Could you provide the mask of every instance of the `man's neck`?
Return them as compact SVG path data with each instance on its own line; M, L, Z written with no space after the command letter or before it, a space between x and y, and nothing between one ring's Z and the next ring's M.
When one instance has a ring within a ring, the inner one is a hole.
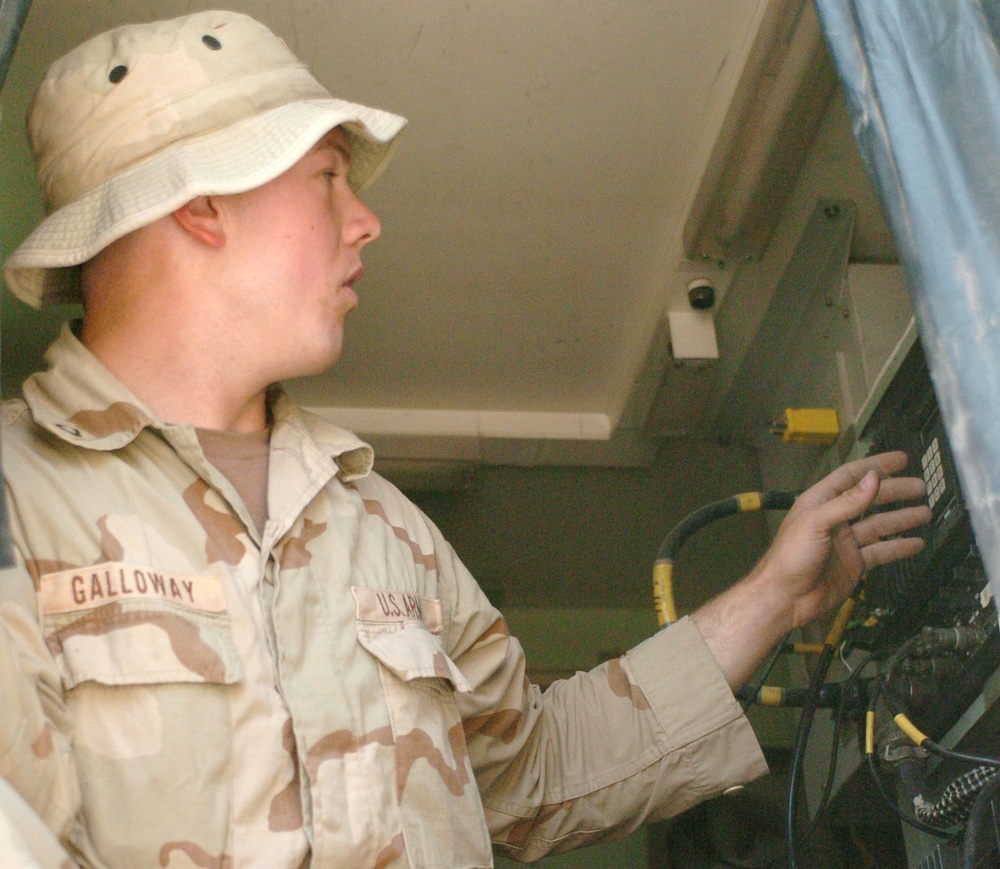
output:
M241 382L235 375L239 373L237 366L194 347L186 346L183 337L168 338L161 335L145 338L127 329L116 329L113 333L90 328L85 318L80 338L89 351L136 396L161 419L172 424L189 424L202 429L243 433L259 432L267 429L267 385Z
M267 366L266 357L234 320L238 319L226 304L234 294L221 292L231 279L203 246L194 243L169 216L121 238L84 265L81 277L85 306L80 338L84 345L130 390L164 421L206 429L247 433L266 429L267 424L266 397L268 385L281 376Z

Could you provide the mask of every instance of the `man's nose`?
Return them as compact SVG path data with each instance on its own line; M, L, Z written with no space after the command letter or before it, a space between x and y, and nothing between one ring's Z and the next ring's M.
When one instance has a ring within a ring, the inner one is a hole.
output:
M365 245L378 239L381 233L381 223L374 211L356 195L352 192L352 198L350 218L345 229L345 241L349 244L356 244Z

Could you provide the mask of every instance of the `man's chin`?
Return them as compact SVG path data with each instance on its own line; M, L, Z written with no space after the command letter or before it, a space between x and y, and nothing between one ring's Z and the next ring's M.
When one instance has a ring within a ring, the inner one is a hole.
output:
M318 356L313 367L308 376L321 374L331 369L341 358L343 347L342 341L337 341Z
M321 375L334 367L341 357L342 347L341 342L334 345L318 349L308 357L300 359L298 364L290 366L288 373L281 380L291 380Z

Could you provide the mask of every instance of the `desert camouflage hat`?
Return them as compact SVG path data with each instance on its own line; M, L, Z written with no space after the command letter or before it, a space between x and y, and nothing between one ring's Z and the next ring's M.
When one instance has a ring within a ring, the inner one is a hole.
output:
M28 135L48 216L5 263L3 275L12 293L35 308L50 302L80 302L79 266L113 241L168 214L198 195L243 192L264 184L288 169L330 129L342 126L352 147L350 183L358 191L373 181L385 165L405 118L334 98L274 34L251 17L226 11L206 11L167 21L120 27L86 42L53 64L37 91L28 114Z

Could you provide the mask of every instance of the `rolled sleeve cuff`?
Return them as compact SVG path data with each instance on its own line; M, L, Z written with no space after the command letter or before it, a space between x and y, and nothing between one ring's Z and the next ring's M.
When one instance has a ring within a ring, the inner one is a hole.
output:
M684 756L692 776L691 787L704 799L765 774L768 770L762 751L752 728L693 621L689 618L685 618L642 643L627 655L633 677L649 703L669 744L667 750Z

